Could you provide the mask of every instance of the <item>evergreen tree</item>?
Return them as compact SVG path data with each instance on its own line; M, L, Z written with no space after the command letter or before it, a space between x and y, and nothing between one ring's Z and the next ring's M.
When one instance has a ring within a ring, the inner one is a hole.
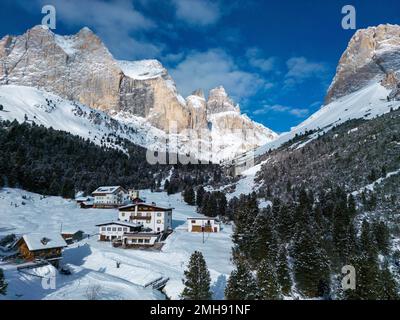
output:
M380 296L380 273L377 256L377 248L373 234L369 223L365 220L364 220L361 227L360 246L360 253L354 260L353 266L355 266L357 273L356 283L357 283L355 291L347 291L346 294L348 299L377 300Z
M389 229L386 224L382 221L374 221L372 225L373 231L377 246L379 252L383 254L383 255L387 255L389 254L390 246L390 233Z
M282 246L278 257L277 268L277 273L278 281L280 285L282 294L285 295L289 295L291 291L292 283L289 271L287 259L288 254L286 249L285 246Z
M276 263L278 252L278 243L275 230L273 232L273 223L271 213L271 209L269 208L259 213L254 221L252 229L251 240L249 238L249 254L252 261L258 262L266 258L274 264Z
M5 295L6 293L7 288L8 284L5 281L5 279L4 274L2 269L0 269L0 295Z
M210 274L207 268L206 263L201 252L195 251L191 256L188 268L184 273L185 277L184 283L185 287L181 295L182 298L186 300L210 300L212 296L210 289L210 285L211 281Z
M384 300L397 300L399 299L398 288L397 284L391 272L387 263L387 261L381 271L380 278L380 280L381 290L379 299Z
M225 296L227 300L255 300L258 294L256 281L247 263L242 261L237 261L237 267L231 274L226 287L225 292Z
M319 297L320 292L319 287L322 280L329 284L329 273L330 275L329 261L326 253L321 243L315 223L314 224L310 218L309 222L304 225L298 226L298 229L293 246L293 255L294 259L293 268L297 286L306 297Z
M187 186L189 187L186 187L183 193L183 197L185 202L190 205L192 206L195 205L195 194L193 188L191 186Z
M276 270L274 266L269 259L263 259L259 265L257 269L257 280L258 294L258 298L262 300L277 300L281 298L280 290L279 289L278 278Z
M201 186L197 189L196 196L196 205L199 209L202 205L203 197L205 193L205 191L203 187Z

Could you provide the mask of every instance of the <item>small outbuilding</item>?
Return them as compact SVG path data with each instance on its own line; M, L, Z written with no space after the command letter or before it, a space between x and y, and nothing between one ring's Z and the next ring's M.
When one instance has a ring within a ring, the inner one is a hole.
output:
M215 218L203 217L194 217L186 219L188 220L188 232L199 232L216 233L220 232L220 222L218 222Z

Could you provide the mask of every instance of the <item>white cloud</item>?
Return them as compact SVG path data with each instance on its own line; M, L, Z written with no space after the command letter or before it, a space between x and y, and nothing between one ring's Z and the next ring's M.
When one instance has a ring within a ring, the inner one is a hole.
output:
M264 115L273 112L282 113L286 113L294 116L299 118L303 118L309 114L309 110L305 108L297 108L276 104L274 105L265 105L261 108L258 109L254 111L253 112L254 115Z
M221 49L212 49L205 52L192 52L181 62L173 69L171 70L171 74L177 84L179 91L186 96L196 89L201 88L207 91L222 84L231 96L237 100L251 96L261 89L266 89L272 85L270 84L256 74L253 74L240 69L231 56Z
M40 5L44 5L50 3L55 6L57 14L57 22L67 26L81 27L86 26L94 29L98 35L102 38L110 49L117 55L122 58L129 59L159 56L163 46L152 43L143 36L142 32L154 29L158 25L153 21L146 17L135 8L132 1L128 0L115 0L111 1L101 0L54 0L50 1L46 0L35 0ZM23 5L22 0L19 4Z
M263 57L263 54L260 49L256 48L251 48L246 51L246 56L250 65L264 72L269 72L275 69L276 59L275 57L269 57L267 58Z
M215 2L207 0L173 0L176 7L176 16L187 24L199 26L205 26L215 24L219 19L221 15L221 11L219 5Z
M314 62L308 61L308 59L304 57L292 57L286 63L288 70L287 74L285 76L285 85L290 87L291 86L302 83L306 80L314 77L323 79L326 75L327 67L324 63L320 62Z

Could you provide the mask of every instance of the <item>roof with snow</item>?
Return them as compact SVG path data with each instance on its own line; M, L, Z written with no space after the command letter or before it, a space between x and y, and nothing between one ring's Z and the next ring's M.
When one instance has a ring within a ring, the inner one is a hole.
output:
M133 208L137 206L143 206L152 208L156 209L160 211L169 211L175 209L173 208L165 208L158 206L155 203L151 204L143 203L139 202L141 203L136 203L127 205L119 208L120 211L124 211L128 209Z
M112 194L119 190L121 188L123 191L124 189L120 186L102 186L95 190L92 194Z
M22 238L28 247L29 251L35 251L53 249L58 248L62 248L67 246L67 244L61 235L62 234L55 233L47 234L49 233L44 234L40 234L38 233L36 234L32 234L24 235Z
M138 227L142 225L140 224L130 222L118 221L112 221L110 222L104 223L96 225L98 227L110 225L119 225L129 227Z
M212 220L217 221L219 220L215 218L205 217L190 217L186 219L189 220Z

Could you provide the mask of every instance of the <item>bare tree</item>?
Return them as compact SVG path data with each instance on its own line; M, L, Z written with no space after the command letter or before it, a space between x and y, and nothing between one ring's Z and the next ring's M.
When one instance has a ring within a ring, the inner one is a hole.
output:
M102 289L103 289L101 285L89 285L86 291L85 297L86 295L87 300L99 300L100 298Z

